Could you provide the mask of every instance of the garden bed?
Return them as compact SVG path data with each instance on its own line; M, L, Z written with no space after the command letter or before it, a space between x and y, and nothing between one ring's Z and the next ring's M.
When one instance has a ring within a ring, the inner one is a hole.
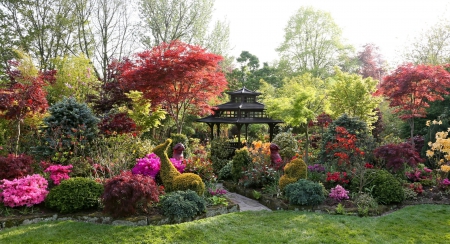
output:
M71 214L60 214L42 207L35 211L37 212L27 214L18 212L12 213L8 216L0 216L0 230L6 228L42 222L55 221L61 221L68 220L99 224L120 225L133 226L156 225L172 224L186 222L234 212L239 212L239 205L230 202L227 206L221 205L207 207L206 212L193 218L185 219L171 219L162 215L160 211L156 208L146 214L136 214L136 215L124 218L113 218L109 215L97 210L79 212Z
M255 200L272 210L288 210L311 211L321 213L330 213L335 214L337 206L339 203L328 198L323 204L316 206L308 206L290 205L287 200L272 194L267 194L261 193L258 198L255 198L254 191L262 192L261 189L246 188L240 185L238 185L232 182L223 182L223 186L228 190ZM379 205L377 209L371 209L368 213L369 216L379 216L387 214L409 205L428 204L450 204L450 194L439 190L437 187L429 187L424 189L423 193L418 195L416 199L410 200L406 200L399 204ZM358 215L358 207L350 200L345 200L340 203L344 207L343 214L354 215Z

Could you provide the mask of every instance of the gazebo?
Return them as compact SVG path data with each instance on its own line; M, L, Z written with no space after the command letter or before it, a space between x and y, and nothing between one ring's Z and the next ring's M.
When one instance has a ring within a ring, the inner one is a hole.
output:
M199 122L207 123L211 130L211 139L214 139L214 126L216 126L217 135L220 135L220 124L235 124L238 130L238 143L240 144L241 127L245 126L245 140L248 140L248 126L251 124L268 124L269 128L270 142L273 139L274 129L277 124L285 122L278 120L274 120L268 117L265 112L264 104L257 102L257 96L261 95L261 93L252 91L244 87L243 88L232 92L227 92L230 96L230 101L226 103L217 106L213 109L214 113L206 117L195 120Z

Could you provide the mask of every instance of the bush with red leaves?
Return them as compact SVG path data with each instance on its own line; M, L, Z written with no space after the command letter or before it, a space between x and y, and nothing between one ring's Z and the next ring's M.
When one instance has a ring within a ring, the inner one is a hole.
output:
M12 180L18 178L24 177L28 175L32 175L34 171L33 170L32 165L33 161L31 157L27 155L23 154L18 155L10 154L6 157L0 156L0 180L3 179Z
M126 171L107 181L105 185L104 192L101 197L104 207L104 212L111 214L114 217L123 217L130 216L137 213L138 210L148 214L148 210L152 203L159 202L159 189L154 180L150 177L139 174L133 175L131 171Z
M416 167L420 163L424 162L424 159L421 158L419 154L411 144L404 142L405 143L393 144L389 144L379 147L374 150L374 156L379 160L384 161L385 165L383 166L394 174L404 167L404 164L407 164L412 167Z
M107 135L132 133L136 131L136 125L134 121L130 118L128 116L126 113L120 113L109 116L102 120L98 125L99 129L103 134Z

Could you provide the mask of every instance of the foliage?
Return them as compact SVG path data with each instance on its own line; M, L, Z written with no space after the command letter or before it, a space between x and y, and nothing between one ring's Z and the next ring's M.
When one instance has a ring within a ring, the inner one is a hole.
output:
M349 176L348 176L347 172L327 172L326 177L327 175L325 182L327 187L329 188L334 187L338 185L342 185L345 186L349 184L350 182Z
M102 202L104 206L104 211L110 214L114 217L123 217L132 215L139 211L148 212L148 208L154 203L159 202L158 191L158 187L152 178L141 174L134 174L129 171L123 171L121 174L110 179L106 182L104 191L101 197Z
M165 119L166 112L158 105L151 109L151 104L150 99L143 98L143 93L139 91L131 91L125 94L131 101L132 109L129 109L125 106L119 107L119 111L127 114L136 124L137 130L141 133L148 132L150 129L159 127L161 124L161 120Z
M126 134L135 134L136 130L136 123L125 113L114 113L116 114L112 114L108 115L100 121L98 125L99 129L103 134L108 136Z
M282 132L277 134L274 138L272 142L280 147L279 153L283 160L290 160L298 153L298 149L299 147L298 142L294 136L291 132Z
M329 197L339 202L346 199L349 199L349 195L348 197L349 191L345 190L342 186L338 185L335 187L330 189Z
M385 62L379 53L379 48L373 44L367 44L363 46L364 50L358 53L358 59L360 63L360 68L358 72L363 78L371 77L376 80L381 81L387 71L385 66Z
M218 173L224 166L230 162L229 157L231 153L225 148L229 145L228 144L227 140L225 138L215 137L211 142L210 152L210 156L214 173L218 174Z
M368 174L368 181L367 188L373 189L372 195L377 201L377 202L382 204L401 203L404 199L404 194L403 190L402 185L392 174L385 170L375 170L373 171L371 170L367 172Z
M9 207L27 206L30 207L36 204L43 202L48 193L47 188L48 184L47 180L38 174L28 175L22 178L18 178L11 181L6 179L1 180L0 189L0 202Z
M4 179L11 180L33 174L34 171L32 165L34 160L30 156L23 154L17 155L9 153L7 157L0 156L0 179Z
M70 213L82 210L90 209L98 207L99 203L99 199L103 191L103 185L97 183L93 180L85 178L79 177L75 177L61 182L61 184L51 189L45 200L45 205L50 208L58 211L61 213Z
M244 172L248 169L252 162L248 149L244 147L244 148L236 150L234 156L232 160L232 174L233 178L236 182L242 177Z
M189 173L194 173L198 175L202 178L203 181L215 181L216 177L215 173L214 175L212 164L210 160L204 155L198 154L194 152L190 158L185 160L186 166L184 170L184 172Z
M410 171L405 172L406 177L409 181L413 182L417 182L426 181L432 180L433 177L432 170L427 168L424 164L418 164L417 167L414 168Z
M156 105L162 105L162 107L175 122L177 130L177 133L181 133L183 124L187 114L206 114L212 106L208 103L210 99L217 97L226 87L227 82L224 75L219 68L219 62L223 59L219 55L208 53L201 47L187 44L180 41L173 41L169 43L164 43L149 50L136 54L135 58L126 60L124 65L121 66L121 77L122 87L127 87L131 90L135 90L143 92L143 97L150 100Z
M205 191L205 185L203 181L199 176L199 175L192 173L183 173L174 178L173 184L175 192L176 191L182 191L191 190L195 192L200 196L204 196L203 195Z
M361 193L357 195L357 196L354 200L354 202L356 205L358 209L358 212L359 216L368 216L369 209L376 209L378 206L378 204L376 200L368 193Z
M411 144L406 142L398 144L389 144L379 147L374 150L374 156L379 160L384 163L384 167L394 173L399 171L403 169L407 165L414 167L419 163L423 162L423 159L421 159L419 154L415 150Z
M335 140L327 143L325 147L327 154L334 156L328 163L335 169L350 172L359 164L364 161L364 157L365 153L356 146L357 140L356 135L349 133L344 127L338 126L336 128L336 136Z
M69 179L69 173L72 171L70 170L74 167L71 165L64 166L62 165L51 165L44 170L44 172L48 172L50 174L50 178L55 186L60 184L62 180L66 180Z
M189 190L185 191L177 191L169 193L165 196L161 200L160 204L164 215L169 217L175 220L181 220L187 218L192 218L199 214L205 212L206 208L206 204L205 200L200 197L196 192Z
M335 72L334 76L330 77L332 81L332 85L328 94L328 99L330 99L331 109L336 117L343 114L346 114L351 117L356 117L365 122L370 128L377 120L375 109L381 100L381 99L372 95L376 90L377 80L372 79L371 77L363 78L360 75L345 73L335 67Z
M325 182L326 178L325 177L325 169L324 165L320 164L316 164L312 165L308 165L307 167L308 171L307 176L308 174L308 179L315 182Z
M313 206L318 205L324 201L325 197L323 194L323 190L321 185L317 183L304 179L300 179L297 183L290 184L285 187L285 195L288 200L290 204L299 205L304 205Z
M242 172L242 176L239 180L238 184L242 184L245 187L251 187L262 188L268 185L275 183L277 179L277 172L274 168L270 166L268 162L260 161L256 162L251 163L253 164L248 165L247 169Z
M306 179L307 177L307 168L306 164L302 159L298 158L296 158L288 163L284 168L284 173L279 180L279 187L281 191L284 191L285 187L289 184L297 182L300 179Z
M286 64L290 73L301 73L308 72L312 73L314 77L325 77L332 71L328 70L339 63L341 58L351 47L342 44L342 32L336 24L329 13L314 9L311 7L301 7L289 20L285 29L285 33L283 42L277 49L281 57L281 62Z
M151 154L147 154L146 157L137 159L137 164L133 167L132 172L134 174L140 174L145 176L149 176L155 179L160 170L160 160L158 156L155 155L157 154L152 153Z
M218 179L221 180L227 180L232 179L232 169L233 165L232 161L230 161L223 167L220 170L218 174Z
M44 122L46 126L44 129L45 137L45 143L41 148L43 156L53 157L53 161L64 163L72 157L79 156L81 152L80 150L95 138L98 130L97 126L98 120L86 104L77 102L74 97L64 98L59 102L53 105L49 108L50 116L45 118Z
M444 100L443 95L449 94L448 89L450 86L450 74L441 66L425 65L423 64L419 65L405 64L400 66L383 80L378 91L375 93L377 94L386 96L390 102L389 106L397 108L393 111L397 113L402 120L406 120L410 124L411 132L410 137L413 138L414 126L414 119L427 116L426 109L431 101Z

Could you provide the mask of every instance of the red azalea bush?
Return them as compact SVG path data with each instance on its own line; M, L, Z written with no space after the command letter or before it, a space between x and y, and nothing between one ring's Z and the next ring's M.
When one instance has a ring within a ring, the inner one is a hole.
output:
M5 206L12 207L26 206L30 207L36 204L43 202L48 193L47 188L48 184L47 180L37 173L33 175L18 179L15 179L11 181L6 179L2 180L0 186L0 200Z
M364 156L364 152L359 149L356 145L357 139L356 135L350 133L343 127L337 125L335 140L327 143L326 148L326 152L334 156L332 163L337 169L349 172L351 172L355 164L359 162L363 161Z
M326 185L329 189L338 185L345 186L349 184L350 180L346 172L327 172Z
M379 147L374 150L374 156L380 161L384 162L384 167L393 173L395 173L404 168L405 164L407 164L412 167L416 167L420 163L425 162L420 156L413 146L409 143L404 142L399 144L389 144Z
M27 155L23 154L18 155L10 154L6 157L0 156L0 179L6 179L11 180L23 177L29 175L33 174L33 170L32 165L33 161L31 157Z
M105 185L104 192L101 197L104 207L104 211L110 214L114 217L123 217L135 214L138 210L147 213L150 206L154 203L159 202L159 195L160 190L154 180L150 177L139 174L134 174L130 171L126 171L111 179L108 180Z
M423 193L423 188L422 184L421 184L417 182L414 183L406 184L407 187L411 189L418 194L419 194Z

